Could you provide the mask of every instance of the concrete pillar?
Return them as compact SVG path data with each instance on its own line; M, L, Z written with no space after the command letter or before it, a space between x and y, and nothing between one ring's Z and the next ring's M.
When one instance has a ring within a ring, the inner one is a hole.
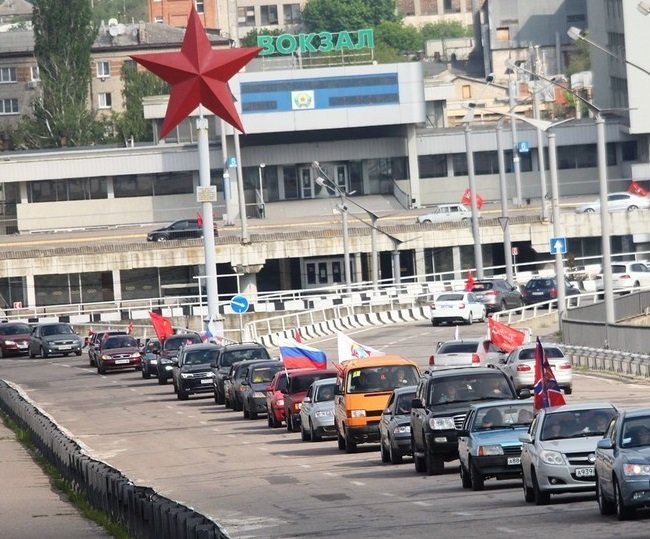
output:
M419 277L425 275L426 273L425 252L424 248L416 248L414 251L414 269L415 275Z
M25 307L36 307L36 301L35 284L34 275L26 275L25 280L26 292L25 290L26 303Z
M256 300L258 291L257 282L257 274L262 268L264 264L256 264L248 265L238 264L232 267L239 276L239 290L241 294L246 296L251 302Z
M354 282L363 281L362 260L362 253L356 254L351 254L352 262L351 261L352 268L352 281Z
M409 178L411 198L409 207L414 208L419 208L421 205L420 180L417 145L416 129L414 124L410 124L406 126L407 153L409 168Z
M459 246L452 246L452 257L454 273L454 279L462 279L462 273L461 254Z
M121 278L120 270L112 270L113 286L114 302L118 302L122 301Z
M114 193L114 187L113 178L112 176L108 176L106 177L107 197L109 199L111 199L115 198Z

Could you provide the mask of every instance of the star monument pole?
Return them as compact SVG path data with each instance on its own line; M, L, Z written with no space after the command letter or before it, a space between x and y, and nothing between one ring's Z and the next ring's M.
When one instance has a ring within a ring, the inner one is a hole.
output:
M218 318L218 295L213 220L213 202L217 202L216 187L210 185L208 122L203 113L203 106L243 133L244 129L235 106L233 97L227 82L257 55L262 48L253 47L213 50L197 13L193 5L190 14L180 52L154 53L130 56L138 63L168 83L172 88L160 136L161 140L198 107L199 115L197 122L199 166L199 187L197 191L197 200L202 206L206 285L209 323Z

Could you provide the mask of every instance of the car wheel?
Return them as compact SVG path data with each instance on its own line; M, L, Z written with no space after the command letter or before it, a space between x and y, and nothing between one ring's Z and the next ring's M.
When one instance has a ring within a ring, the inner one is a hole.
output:
M628 212L633 211L634 211L638 210L638 206L634 205L630 205L627 209Z
M346 431L345 438L345 442L346 446L345 449L346 453L356 453L357 451L357 443L349 436L347 432Z
M249 411L249 419L253 420L257 420L258 418L258 414L256 410L253 409L255 408L250 408Z
M593 208L589 208L585 209L584 213L595 213L595 209Z
M301 423L300 429L301 439L302 441L306 442L311 440L311 438L309 432L305 431L304 425Z
M177 396L178 400L188 400L189 395L188 394L184 392L179 390L177 393Z
M293 432L293 422L292 415L290 414L286 414L285 420L286 422L286 428L287 432Z
M40 354L43 359L47 358L48 356L48 354L42 346L41 346L40 350Z
M431 220L426 219L428 220L424 220L423 219L422 224L431 224Z
M534 502L534 496L533 489L527 486L525 479L525 476L522 475L522 482L524 495L524 499L526 503L530 503Z
M470 311L468 318L466 322L467 325L472 325L473 323L473 316L471 312Z
M234 399L233 400L233 410L236 411L242 411L243 405L244 404L239 403L236 398Z
M428 449L425 444L424 448L425 460L426 471L427 475L439 475L443 474L444 470L444 461L440 456L432 455Z
M598 479L598 476L596 476L596 495L600 513L602 515L613 515L616 511L616 503L606 499L603 492Z
M78 350L74 352L76 356L79 356L77 357L81 356L82 353L81 350Z
M395 448L394 448L392 444L389 447L389 454L390 462L393 464L401 464L403 460L403 457L401 452Z
M572 386L567 386L569 387L564 388L564 393L567 395L571 395L572 393Z
M390 455L389 450L387 450L383 441L383 439L380 443L380 445L381 459L383 463L387 463L390 462Z
M28 355L30 359L34 359L35 358L35 354L33 352L31 348L30 347Z
M150 379L151 377L151 375L148 370L146 372L144 368L142 369L141 370L141 374L143 379Z
M102 365L101 362L98 362L97 367L97 373L101 375L107 374L105 369Z
M471 487L473 491L479 491L483 490L484 486L484 478L477 468L475 464L470 461L469 465L470 469L470 477Z
M533 470L532 476L533 490L534 503L539 506L544 505L548 505L550 501L550 494L546 492L543 492L540 488L537 480L536 475Z
M313 442L317 442L322 440L322 436L314 429L313 424L310 419L309 428L309 432L310 438Z
M505 300L502 300L500 306L500 310L503 311L507 310L507 304Z
M91 367L95 366L95 362L93 361L92 357L89 356L89 366Z
M163 235L162 235L155 237L155 241L159 242L163 242L167 240L167 237Z
M461 461L460 468L460 475L462 487L465 489L469 489L472 485L471 478L463 463Z
M245 403L242 404L242 408L243 418L245 419L249 419L250 415Z
M337 429L337 441L338 449L340 450L344 450L346 449L346 445L345 438L341 435L339 431Z
M439 322L434 319L432 319L431 322L432 322L432 326L435 327L439 325Z
M275 415L272 411L270 412L269 413L270 423L270 427L273 428L277 428L281 426L281 422L277 420L277 419Z
M615 478L613 482L615 506L617 517L619 521L627 520L633 517L635 513L635 509L631 507L625 506L620 489L619 484L617 479Z
M215 403L218 404L225 404L225 399L223 393L218 390L215 390Z

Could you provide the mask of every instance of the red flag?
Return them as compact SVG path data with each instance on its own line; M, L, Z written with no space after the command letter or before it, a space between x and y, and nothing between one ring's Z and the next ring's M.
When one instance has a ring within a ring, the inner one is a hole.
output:
M470 189L466 188L462 195L461 202L462 203L468 206L471 206L471 202ZM478 209L481 209L484 204L484 199L479 193L475 193L476 204Z
M203 226L203 221L202 214L199 212L197 212L196 217L197 218L197 222L198 226Z
M470 291L473 289L475 281L474 279L471 271L468 271L467 278L464 290L466 291Z
M632 181L627 190L629 192L644 197L648 195L648 191L641 186L637 181Z
M526 336L524 332L497 321L490 317L488 320L488 324L490 335L490 340L497 346L506 352L510 352L518 346L524 343Z
M555 378L540 340L538 336L537 339L535 358L535 374L534 397L534 409L537 410L552 406L557 406L566 404L564 397Z
M161 343L168 337L174 335L173 327L171 321L156 313L150 311L149 314L154 330Z

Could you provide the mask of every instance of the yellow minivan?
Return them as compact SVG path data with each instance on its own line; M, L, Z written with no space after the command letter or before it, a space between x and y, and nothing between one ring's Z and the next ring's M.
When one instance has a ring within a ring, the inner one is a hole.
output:
M417 385L420 375L419 369L414 362L396 355L387 355L346 361L336 367L339 371L335 391L335 424L339 449L351 453L355 452L358 444L363 443L380 441L379 423L384 409L393 390L397 387Z

